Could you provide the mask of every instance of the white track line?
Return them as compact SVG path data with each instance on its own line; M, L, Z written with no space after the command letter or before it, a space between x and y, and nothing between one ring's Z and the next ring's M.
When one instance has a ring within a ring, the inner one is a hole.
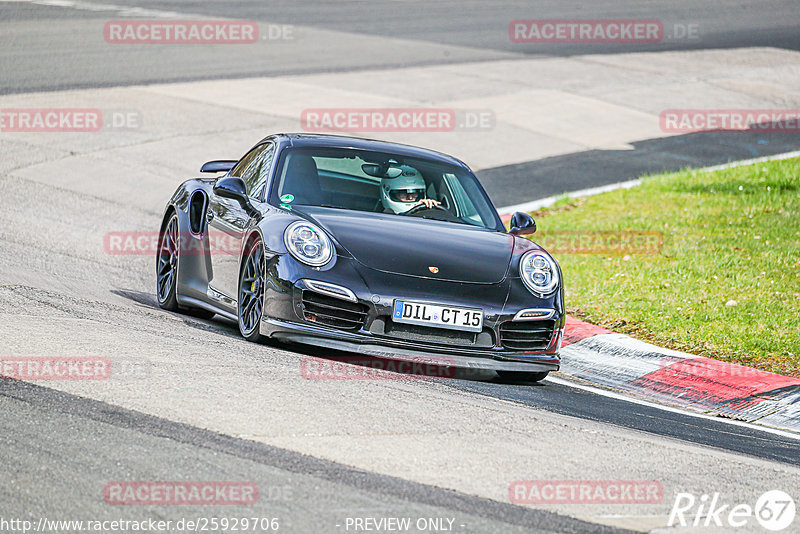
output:
M552 205L560 198L573 197L575 198L580 197L591 196L619 189L626 189L641 185L641 179L627 181L569 192L559 195L544 198L519 204L504 207L498 209L500 214L510 214L516 211L530 212Z
M693 412L670 406L644 400L608 390L582 384L550 375L544 380L552 383L583 390L596 394L611 398L683 415L747 428L755 431L759 431L797 440L800 440L800 434L785 431L769 427L732 419L714 416Z
M723 164L707 167L696 169L699 171L713 171L736 167L769 161L787 159L800 156L800 151L793 151L784 153L745 160L740 160Z
M500 214L511 214L516 211L521 211L525 212L537 210L552 205L559 199L567 197L572 198L591 196L619 189L626 189L641 185L642 181L641 178L627 181L569 192L562 194L504 207L498 208ZM774 155L744 160L740 160L718 165L693 169L691 170L702 172L707 172L742 166L769 161L786 159L800 156L800 151L793 151Z

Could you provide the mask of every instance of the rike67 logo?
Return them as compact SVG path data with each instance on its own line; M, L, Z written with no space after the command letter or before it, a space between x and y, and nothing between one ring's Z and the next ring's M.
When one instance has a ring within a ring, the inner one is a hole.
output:
M745 503L733 504L724 502L716 492L711 495L704 494L698 498L689 493L678 493L669 517L668 526L697 527L722 527L726 529L750 526L755 526L753 519L766 530L775 532L784 530L793 524L796 513L796 506L792 497L782 490L772 490L766 492L758 498L754 506Z

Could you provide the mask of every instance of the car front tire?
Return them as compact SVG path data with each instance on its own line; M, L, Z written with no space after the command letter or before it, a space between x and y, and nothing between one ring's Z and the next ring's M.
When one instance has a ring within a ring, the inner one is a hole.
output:
M239 286L237 306L238 325L242 336L250 342L262 342L266 340L259 330L263 310L265 275L265 259L263 243L260 239L254 238L248 244L242 259L242 267L239 279Z

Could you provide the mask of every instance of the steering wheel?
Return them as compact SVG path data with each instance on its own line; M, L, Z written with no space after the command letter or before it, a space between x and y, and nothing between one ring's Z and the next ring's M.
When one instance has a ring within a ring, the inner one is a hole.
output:
M451 222L464 222L463 220L451 213L448 209L441 205L435 205L428 209L424 204L415 207L404 213L404 215L419 217L425 217L425 213L431 213L432 216L428 218Z
M424 204L420 204L403 213L406 215L412 215L424 210L432 210L436 209L444 211L450 214L449 210L441 205L433 205L430 209Z

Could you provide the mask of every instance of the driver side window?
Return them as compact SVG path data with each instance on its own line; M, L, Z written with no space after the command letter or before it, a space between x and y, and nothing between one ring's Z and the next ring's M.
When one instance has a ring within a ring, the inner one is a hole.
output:
M246 154L237 164L230 172L230 176L237 177L242 177L243 173L264 148L264 145L259 145Z
M231 172L231 176L237 176L242 178L245 183L246 189L248 196L255 199L259 199L269 177L275 151L275 145L270 142L263 145L260 145L249 152L237 165Z
M275 145L272 143L267 143L248 167L244 171L242 177L245 183L247 192L251 198L259 200L268 180L269 176L271 170L275 152Z

